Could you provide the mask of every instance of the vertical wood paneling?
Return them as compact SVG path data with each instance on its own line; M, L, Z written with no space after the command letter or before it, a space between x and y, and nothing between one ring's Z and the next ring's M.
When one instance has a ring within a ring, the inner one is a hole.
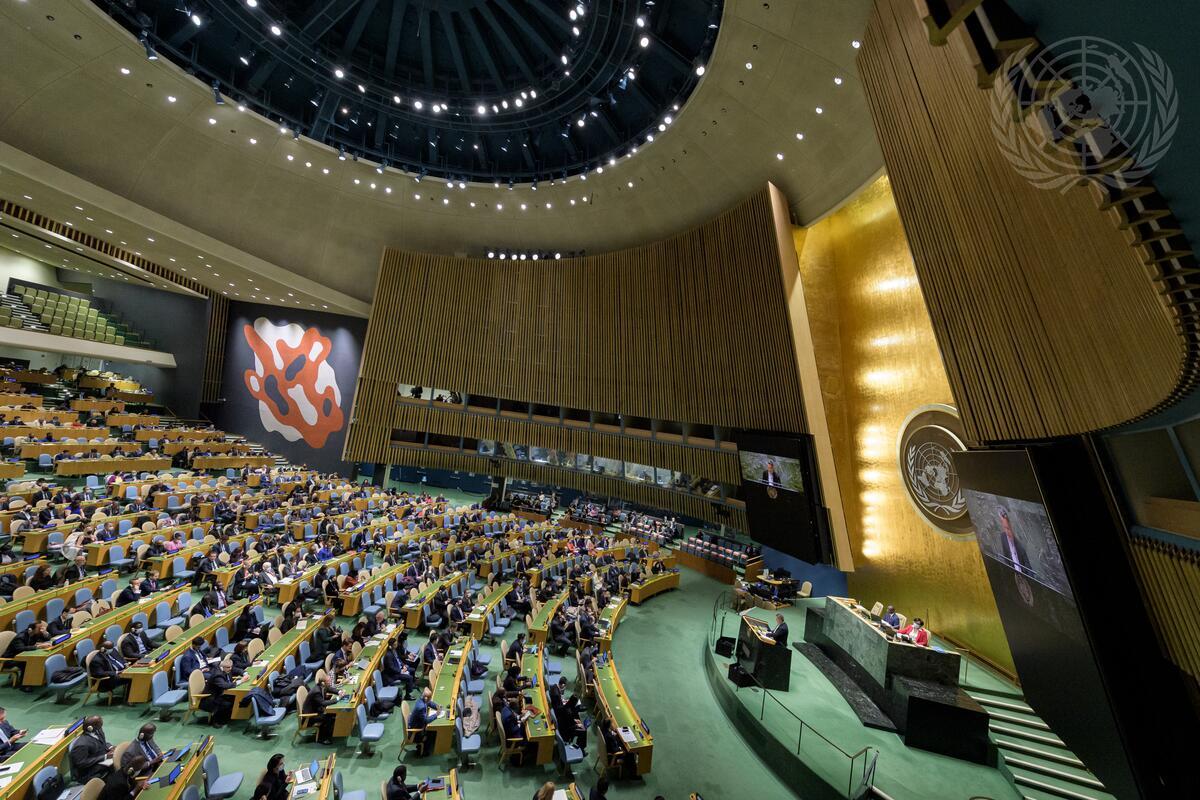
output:
M1200 595L1200 553L1145 537L1135 536L1131 538L1133 561L1147 599L1147 604L1157 624L1160 637L1170 659L1195 679L1200 680L1200 620L1196 613L1196 600Z
M859 66L899 208L951 385L970 437L985 442L1039 439L1106 428L1151 412L1174 395L1186 362L1185 341L1176 330L1167 300L1159 294L1128 233L1121 233L1084 188L1062 193L1038 189L1019 175L1001 152L992 130L988 95L977 87L973 72L958 47L933 48L910 0L877 0L859 56Z

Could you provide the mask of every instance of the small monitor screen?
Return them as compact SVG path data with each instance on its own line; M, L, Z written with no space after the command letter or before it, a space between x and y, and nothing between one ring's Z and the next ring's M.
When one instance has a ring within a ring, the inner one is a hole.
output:
M1046 508L1041 503L968 489L965 496L971 520L976 528L978 541L983 555L990 558L1069 599L1073 596Z

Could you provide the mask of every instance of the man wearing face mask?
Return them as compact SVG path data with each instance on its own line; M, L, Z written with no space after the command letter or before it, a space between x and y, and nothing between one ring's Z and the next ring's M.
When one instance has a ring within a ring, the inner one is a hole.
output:
M120 768L125 771L140 756L146 760L148 770L153 771L162 761L164 756L163 752L154 739L157 728L154 723L147 723L140 728L136 737L125 750L121 758Z
M90 716L85 719L83 732L69 750L69 759L73 778L76 783L85 784L93 778L106 779L112 771L112 757L113 747L105 740L102 717Z
M100 649L87 658L87 670L90 678L98 680L97 691L104 693L112 693L123 686L127 686L127 681L121 677L121 673L127 665L125 661L117 655L113 642L106 638L101 640Z
M143 622L138 621L131 624L129 632L120 639L120 651L122 659L130 663L136 663L152 649L150 641L144 631Z

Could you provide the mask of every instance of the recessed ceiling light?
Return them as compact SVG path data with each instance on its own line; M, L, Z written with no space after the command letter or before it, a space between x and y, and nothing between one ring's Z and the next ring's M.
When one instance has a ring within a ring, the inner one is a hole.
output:
M644 28L646 24L645 16L638 16L635 21L636 22L636 26L640 28Z
M753 66L752 62L746 62L745 65L745 69L750 70L752 70Z
M858 40L852 40L851 44L852 48L857 49L861 48L861 42Z
M218 121L214 118L209 118L207 122L211 125L215 125Z
M706 71L706 67L703 65L698 65L695 69L695 74L698 76L703 76Z
M796 132L795 136L797 140L804 140L805 136L805 134L801 132Z
M423 102L418 100L414 102L414 108L419 111L423 109Z
M392 191L391 187L385 187L384 191L386 192L384 193L390 194Z
M401 99L399 95L394 95L392 99L395 104L399 104L401 103Z
M842 85L843 81L843 80L840 76L836 76L835 75L834 80L835 85Z
M126 67L122 67L121 66L120 71L122 75L127 75L131 74L131 70Z
M471 200L469 204L471 208L475 208L476 206L476 202Z
M251 8L256 8L258 5L258 0L246 0L247 6Z
M289 161L293 161L295 156L291 154L287 154L285 158Z
M169 95L168 94L167 99L169 103L173 103L177 102L177 98L173 95Z
M815 108L815 111L818 115L823 114L824 109L822 109L824 108L819 106Z
M254 145L257 144L257 139L253 137L249 139L250 144Z
M502 211L503 209L503 204L501 203L497 203L496 207L497 211Z
M276 36L281 36L283 31L281 27L277 24L273 24L268 28L272 34Z
M330 171L328 168L322 168L322 173L328 175Z
M783 153L776 153L776 158L781 161L785 158Z
M649 46L650 40L648 36L642 36L639 40L640 47L645 48Z
M418 200L417 201L421 200L421 196L419 193L415 193L414 196L414 200Z
M443 205L448 205L450 201L449 200L448 198L443 198L442 203L443 201Z
M344 78L345 73L344 70L339 67L334 69L334 74L336 78L340 79Z

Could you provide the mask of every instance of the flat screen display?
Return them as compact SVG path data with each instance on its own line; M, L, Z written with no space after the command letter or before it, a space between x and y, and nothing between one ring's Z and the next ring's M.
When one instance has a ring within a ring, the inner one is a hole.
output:
M828 548L822 546L821 523L824 517L815 483L815 466L811 437L753 432L738 432L737 437L739 462L742 481L742 498L745 503L750 536L764 545L812 563L821 563Z
M978 542L983 555L1073 601L1073 596L1054 534L1045 506L1040 503L974 490L966 490L965 495L969 514L976 530Z

